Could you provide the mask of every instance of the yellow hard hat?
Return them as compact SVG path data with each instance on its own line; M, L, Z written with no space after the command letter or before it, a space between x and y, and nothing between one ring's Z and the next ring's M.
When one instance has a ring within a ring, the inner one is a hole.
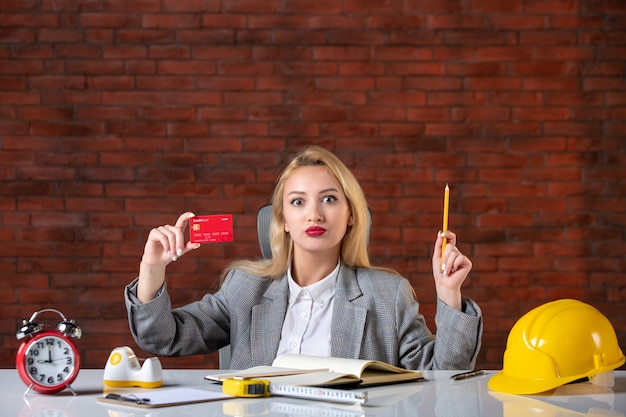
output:
M547 391L582 378L592 379L594 375L610 371L624 364L625 358L618 344L615 330L607 318L595 308L578 300L568 299L561 299L544 304L528 312L515 323L509 334L503 360L503 369L489 380L489 388L495 391L513 394L532 394Z

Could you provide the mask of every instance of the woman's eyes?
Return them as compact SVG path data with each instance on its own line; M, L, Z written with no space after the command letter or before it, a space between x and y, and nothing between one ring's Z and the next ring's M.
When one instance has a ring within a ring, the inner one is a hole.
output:
M328 204L336 202L338 199L334 196L324 196L321 200L322 203L324 203ZM296 198L292 200L291 199L291 204L295 206L300 206L304 204L304 199L300 198Z

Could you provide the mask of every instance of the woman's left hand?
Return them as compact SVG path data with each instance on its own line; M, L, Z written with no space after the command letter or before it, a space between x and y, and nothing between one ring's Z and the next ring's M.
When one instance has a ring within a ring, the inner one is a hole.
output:
M440 232L435 243L432 260L433 273L437 295L441 300L451 307L461 310L462 306L461 287L472 267L472 263L468 257L462 254L456 246L457 239L455 234L449 230L445 232ZM446 246L442 258L442 246L444 236L447 240Z

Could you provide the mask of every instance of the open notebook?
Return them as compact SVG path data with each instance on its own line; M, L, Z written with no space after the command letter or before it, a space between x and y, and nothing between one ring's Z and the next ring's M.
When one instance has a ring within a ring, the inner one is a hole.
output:
M220 374L205 375L205 379L221 382L229 378L260 378L269 380L271 384L327 387L334 386L364 387L420 380L424 378L421 372L400 368L380 361L355 359L284 354L279 356L273 361L272 366L258 366L239 371Z

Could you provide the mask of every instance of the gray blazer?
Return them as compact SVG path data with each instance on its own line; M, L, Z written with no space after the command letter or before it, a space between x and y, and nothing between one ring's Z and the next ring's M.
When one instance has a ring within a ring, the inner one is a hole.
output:
M459 311L438 300L435 321L438 336L433 335L426 325L409 282L403 277L377 270L341 266L338 277L331 329L331 356L379 360L408 369L472 369L479 351L482 332L482 317L478 305L469 299L463 299L464 312ZM155 300L142 304L136 297L136 280L126 287L125 298L132 335L142 349L152 354L164 356L179 356L209 353L231 344L230 369L242 369L259 365L270 365L277 353L284 319L288 305L288 281L286 276L277 280L264 279L238 270L231 270L217 293L206 295L200 300L173 310L165 285Z

